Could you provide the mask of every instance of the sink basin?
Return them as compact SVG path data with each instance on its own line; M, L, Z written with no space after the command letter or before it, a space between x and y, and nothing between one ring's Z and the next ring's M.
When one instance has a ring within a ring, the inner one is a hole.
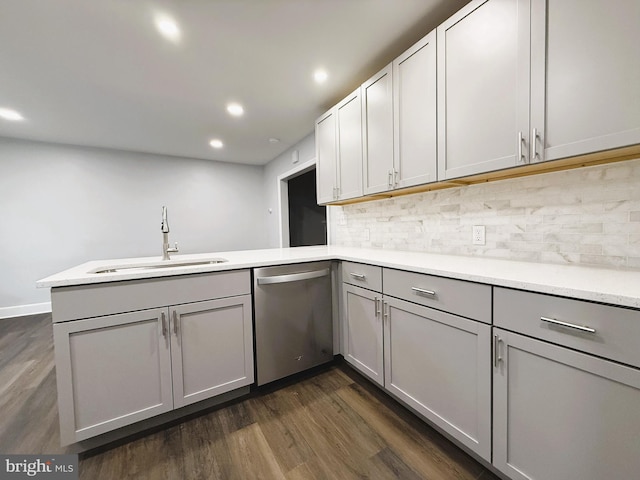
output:
M142 264L126 266L102 267L91 272L97 274L122 272L139 270L160 269L166 269L179 267L198 266L216 264L227 262L229 260L222 258L214 258L216 259L175 262L166 261L148 264Z

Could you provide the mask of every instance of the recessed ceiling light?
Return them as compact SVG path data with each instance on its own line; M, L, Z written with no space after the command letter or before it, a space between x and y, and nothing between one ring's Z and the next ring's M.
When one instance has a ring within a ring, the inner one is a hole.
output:
M224 144L223 143L221 140L217 139L214 139L209 142L211 147L218 149L222 148Z
M175 20L168 16L163 14L155 16L155 23L156 27L160 34L169 40L173 42L179 41L181 34L180 30Z
M274 144L276 144L280 142L280 140L278 138L272 137L268 139L269 143Z
M231 103L227 105L227 112L233 116L239 116L243 115L244 111L243 106L237 103Z
M314 72L313 77L316 83L322 84L323 83L327 80L328 76L327 72L323 69L319 69Z
M24 120L24 117L18 112L14 110L6 108L0 108L0 117L6 120L15 121L19 121Z

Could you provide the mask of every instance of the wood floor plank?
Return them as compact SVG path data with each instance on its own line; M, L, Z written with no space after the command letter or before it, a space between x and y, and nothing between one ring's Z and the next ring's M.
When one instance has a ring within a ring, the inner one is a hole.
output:
M80 479L85 480L103 479L142 480L172 480L185 478L181 441L181 433L178 425L157 433L131 442L101 454L81 459L79 465Z
M356 383L346 388L342 389L338 393L390 446L402 460L422 476L434 480L475 480L483 470L477 463L461 452L456 452L457 456L453 457L448 449L443 448L447 441L434 432L419 431L410 423L402 422L396 416L392 415L390 410L363 387ZM415 423L420 421L416 418ZM428 437L424 435L430 433Z
M229 435L228 441L234 466L234 475L229 479L240 480L261 480L265 479L282 480L286 480L262 431L258 424L253 424L236 431Z
M287 389L252 398L246 402L260 425L271 448L283 472L288 473L315 456L314 455L296 421L295 412L303 407L296 394Z
M232 428L228 420L223 423L222 418L226 415L225 408L186 422L181 425L182 435L185 478L196 480L223 479L232 478L234 474L234 461L231 454L231 448L227 440L229 429L237 432L238 428ZM237 418L233 413L231 416ZM235 422L236 426L241 424Z
M316 461L312 462L328 478L358 479L367 477L367 465L369 458L381 450L384 446L379 437L360 419L356 419L355 414L339 402L334 392L319 398L311 404L297 411L292 415L291 420L295 422L312 450Z
M318 476L318 469L312 469L309 464L305 462L300 464L291 470L286 473L286 480L319 480L323 477Z
M25 362L7 365L7 367L2 370L2 374L0 377L0 405L2 405L2 398L8 399L9 395L4 395L15 383L19 379L23 376L25 372L29 369L34 362L33 360Z
M391 448L387 447L379 452L371 459L370 467L370 477L383 480L403 479L404 480L420 480L423 478L401 459Z

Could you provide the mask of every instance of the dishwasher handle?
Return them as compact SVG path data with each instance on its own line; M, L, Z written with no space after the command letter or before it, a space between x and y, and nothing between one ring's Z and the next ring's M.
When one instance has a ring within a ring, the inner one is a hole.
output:
M299 281L313 279L328 276L330 272L329 268L325 268L325 269L306 272L282 275L262 277L257 277L257 284L262 285L284 283L294 282Z

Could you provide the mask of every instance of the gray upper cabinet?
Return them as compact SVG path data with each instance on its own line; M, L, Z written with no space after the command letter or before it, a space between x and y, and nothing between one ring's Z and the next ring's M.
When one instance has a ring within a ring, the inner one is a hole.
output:
M362 137L362 118L360 89L359 88L318 119L315 126L316 140L317 178L317 200L319 204L324 204L358 197L362 195L362 160L363 156Z
M393 177L394 187L401 188L434 182L437 178L437 120L436 31L434 30L393 61L394 153Z
M551 160L640 143L640 56L637 49L640 44L640 3L636 0L620 0L613 2L602 0L532 0L532 20L531 37L532 73L531 132L535 128L536 141L531 143L531 161Z
M528 0L474 0L437 28L438 68L438 181L516 166L525 162L529 114L529 61L530 13Z
M640 3L636 0L621 0L613 4L604 0L473 0L433 31L362 85L362 115L355 112L360 102L359 91L354 92L316 124L320 178L318 182L320 204L403 188L471 176L548 160L553 160L640 144L640 57L637 53L640 37L637 21L640 17ZM335 170L334 180L327 180L330 171ZM362 160L362 170L357 169L358 158Z
M337 200L345 200L361 196L363 192L362 181L362 160L363 156L362 141L362 125L360 88L356 90L336 106L337 124Z
M324 204L336 200L337 151L336 134L336 118L335 107L316 120L315 130L316 150L316 168L317 200L319 204Z
M364 194L372 194L388 190L393 187L394 146L393 141L393 94L392 65L390 64L362 85L361 89L362 93L363 143L363 186Z
M436 35L433 31L362 85L363 123L363 184L364 194L372 194L436 181L437 160L436 153L436 105Z

